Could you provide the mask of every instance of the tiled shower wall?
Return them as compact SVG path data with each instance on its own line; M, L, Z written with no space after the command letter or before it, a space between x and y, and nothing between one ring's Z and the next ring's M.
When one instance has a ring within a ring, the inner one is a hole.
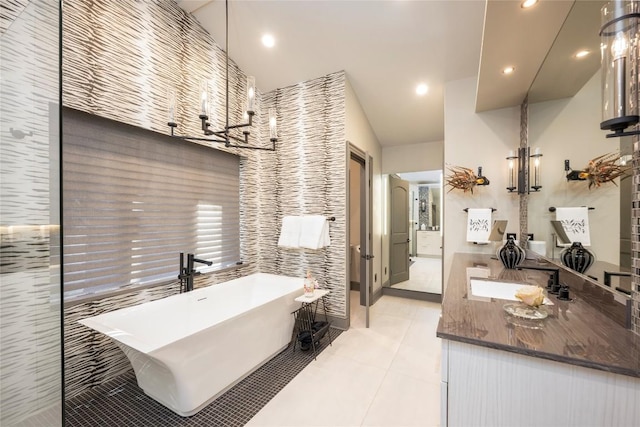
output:
M228 149L242 155L240 167L241 229L241 256L247 266L226 273L199 277L196 286L205 286L259 271L303 277L310 269L322 285L332 288L330 314L346 318L345 272L346 268L345 217L346 208L345 73L339 72L265 94L258 93L256 124L251 131L257 144L268 144L267 108L277 107L279 136L276 152ZM202 78L214 76L218 102L215 107L214 128L222 128L224 119L224 53L193 17L183 12L172 0L146 2L133 1L65 0L63 13L64 31L64 105L93 114L167 134L166 94L169 87L177 90L179 134L199 135L198 87ZM179 292L176 282L162 286L68 306L65 310L66 397L71 397L130 368L122 352L108 340L79 325L76 320L107 311L164 297ZM291 214L319 214L337 217L330 225L331 246L317 251L280 249L276 245L282 217ZM229 77L231 122L241 122L245 99L245 74L232 62Z
M53 408L49 425L61 425L61 409L62 389L60 283L59 270L59 103L59 19L57 2L11 0L2 2L0 45L2 79L0 85L0 298L0 425L16 425L30 416Z

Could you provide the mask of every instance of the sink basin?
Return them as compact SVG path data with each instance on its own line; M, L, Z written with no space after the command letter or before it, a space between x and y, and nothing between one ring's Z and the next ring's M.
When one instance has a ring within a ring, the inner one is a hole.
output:
M469 280L470 286L470 294L477 298L473 299L485 299L487 300L491 298L513 301L519 301L515 296L517 290L529 284L522 283L502 282L472 278ZM543 304L548 305L553 305L549 299L545 297Z

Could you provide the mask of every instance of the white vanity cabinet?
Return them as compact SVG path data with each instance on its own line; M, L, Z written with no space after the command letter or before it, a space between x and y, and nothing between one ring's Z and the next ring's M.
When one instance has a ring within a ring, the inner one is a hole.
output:
M554 305L548 307L548 317L540 320L525 319L505 314L504 301L498 298L472 298L466 270L482 264L498 277L509 270L488 254L470 254L456 253L453 257L450 277L443 294L442 311L436 334L441 340L441 427L490 427L501 426L516 427L547 426L579 427L590 426L638 426L640 418L640 342L637 335L623 325L622 316L626 311L626 302L614 302L606 307L589 301L592 295L599 295L598 301L615 301L614 296L607 298L614 291L566 270L560 270L560 281L571 284L572 300L567 302L550 295ZM548 276L542 272L531 272L530 283L544 286Z
M441 256L442 252L441 253L442 239L439 231L417 231L417 256Z

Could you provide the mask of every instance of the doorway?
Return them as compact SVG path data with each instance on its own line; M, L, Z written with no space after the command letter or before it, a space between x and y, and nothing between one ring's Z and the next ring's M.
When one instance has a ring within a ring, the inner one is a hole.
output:
M372 221L371 184L372 178L371 157L351 144L348 144L347 217L347 278L346 282L349 320L349 324L361 321L362 326L369 327L369 308L372 302L373 295L372 276L373 270L372 261L373 257L371 237Z
M388 231L388 264L390 268L388 281L383 288L383 294L440 302L442 290L442 192L443 181L442 170L426 171L390 174L387 178L388 186L385 209L388 215L386 221Z

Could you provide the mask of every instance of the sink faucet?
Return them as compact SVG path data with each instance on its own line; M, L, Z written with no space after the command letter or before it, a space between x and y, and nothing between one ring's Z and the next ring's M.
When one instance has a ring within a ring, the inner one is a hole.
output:
M611 277L613 276L624 277L631 277L631 273L627 272L617 272L605 271L604 274L604 285L611 287ZM626 294L627 295L631 295L631 294L630 290L625 289L618 286L615 289Z
M551 278L553 282L552 285L548 284L547 288L550 288L552 292L558 292L561 286L559 279L559 268L550 267L534 266L518 266L517 269L520 270L527 269L531 270L546 271L552 273Z
M193 280L194 276L202 274L194 269L194 263L196 262L204 264L211 266L213 263L210 261L203 260L195 257L193 253L188 253L186 258L186 268L184 261L184 253L180 252L180 268L178 278L180 281L180 293L192 291L193 289Z

